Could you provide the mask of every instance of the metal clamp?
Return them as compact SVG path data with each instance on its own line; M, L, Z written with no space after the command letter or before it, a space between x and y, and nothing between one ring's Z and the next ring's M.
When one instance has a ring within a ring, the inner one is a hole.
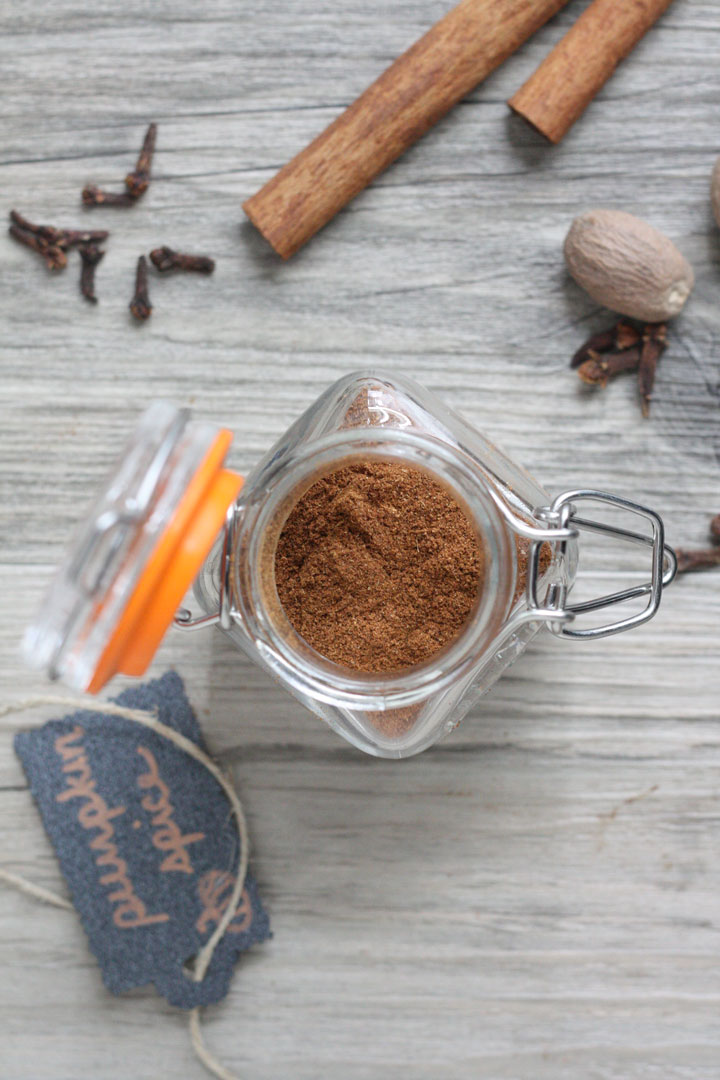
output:
M174 627L187 631L193 631L213 625L220 625L222 629L229 629L232 624L236 611L232 601L231 580L231 558L235 512L234 502L228 509L224 525L222 551L220 557L220 590L218 611L210 614L194 617L188 608L180 607L174 617Z
M536 517L548 523L549 529L542 540L537 533L533 536L528 568L528 602L534 617L546 620L552 632L560 636L578 639L586 639L610 636L638 626L652 618L658 610L664 587L671 583L677 571L677 561L674 551L665 543L663 521L653 510L610 493L581 489L560 494L550 506L536 511ZM544 602L539 602L540 572L540 552L543 542L562 529L565 534L557 537L560 558L566 556L568 543L583 530L610 535L630 543L650 547L652 551L651 579L640 585L576 604L567 603L567 586L557 583L551 584ZM583 500L599 502L633 513L651 524L652 535L640 533L579 516L575 504ZM643 610L633 615L596 627L574 630L567 625L579 615L623 603L647 595L648 601Z

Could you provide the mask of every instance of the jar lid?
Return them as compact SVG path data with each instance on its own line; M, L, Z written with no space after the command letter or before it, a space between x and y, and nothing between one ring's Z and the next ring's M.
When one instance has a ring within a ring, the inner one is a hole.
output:
M243 483L240 476L222 468L233 437L231 431L190 419L190 411L157 401L145 411L125 449L81 523L22 643L25 661L75 689L96 693L117 673L141 676L149 665L184 596L208 554Z

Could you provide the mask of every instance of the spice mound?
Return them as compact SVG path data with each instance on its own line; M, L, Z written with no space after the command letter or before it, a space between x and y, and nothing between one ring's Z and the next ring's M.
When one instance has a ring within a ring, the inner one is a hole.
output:
M289 621L310 646L331 661L354 670L377 673L395 671L427 660L458 636L472 612L484 581L484 549L464 509L440 483L418 468L391 461L367 461L346 466L318 480L301 496L285 523L275 552L275 576L278 595Z

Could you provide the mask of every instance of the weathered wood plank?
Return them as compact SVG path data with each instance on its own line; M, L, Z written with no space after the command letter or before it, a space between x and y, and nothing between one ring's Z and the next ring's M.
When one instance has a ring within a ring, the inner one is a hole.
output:
M75 266L52 280L32 254L1 238L0 692L2 701L44 688L17 660L17 641L90 487L108 466L141 408L155 397L171 398L236 429L235 466L246 470L329 381L352 369L373 366L416 376L527 465L554 492L580 483L645 498L664 513L671 542L704 543L708 516L720 509L719 234L712 225L707 190L715 154L720 16L714 0L677 0L561 146L553 151L508 114L504 104L585 4L577 0L285 266L241 219L240 204L443 12L442 3L266 2L249 9L223 0L90 10L73 0L1 5L0 84L3 106L0 176L4 203L41 220L96 223L114 232L97 275L98 308L81 303ZM373 1077L649 1080L703 1080L720 1076L717 957L720 885L718 827L720 577L708 575L676 584L656 621L638 633L580 647L542 637L452 738L427 755L401 764L368 760L343 745L211 631L192 640L171 634L152 670L175 666L185 679L212 746L234 769L250 816L256 871L274 921L275 939L242 962L227 1002L208 1013L208 1038L226 1062L247 1078ZM205 1074L191 1054L182 1017L144 991L116 1000L105 993L77 920L0 889L0 1052L3 1080ZM673 237L695 265L699 285L662 364L652 420L641 423L630 379L596 396L579 388L566 363L581 337L606 319L565 277L559 252L571 216L593 205L615 205L647 217ZM63 885L11 747L12 721L0 726L0 863L52 888ZM153 281L153 319L139 328L127 316L136 256L162 242L208 252L218 261L213 279ZM78 196L85 181L116 185L134 161L145 123L159 121L156 177L145 199L129 212L82 212ZM603 557L591 583L606 587L613 565Z

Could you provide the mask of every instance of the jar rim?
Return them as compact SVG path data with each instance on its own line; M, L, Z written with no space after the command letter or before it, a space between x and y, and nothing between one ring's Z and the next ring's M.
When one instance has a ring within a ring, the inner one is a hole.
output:
M418 702L455 682L466 672L474 670L509 612L515 587L516 557L508 526L490 493L490 485L462 449L425 433L400 429L355 428L334 433L271 460L246 501L241 492L232 580L238 612L266 663L293 686L317 699L361 710L398 708ZM274 555L276 544L287 517L299 498L318 478L352 463L367 459L398 460L421 469L443 485L465 510L486 550L486 575L474 612L454 639L423 662L391 672L361 672L343 667L318 654L295 630L284 611L274 583Z

